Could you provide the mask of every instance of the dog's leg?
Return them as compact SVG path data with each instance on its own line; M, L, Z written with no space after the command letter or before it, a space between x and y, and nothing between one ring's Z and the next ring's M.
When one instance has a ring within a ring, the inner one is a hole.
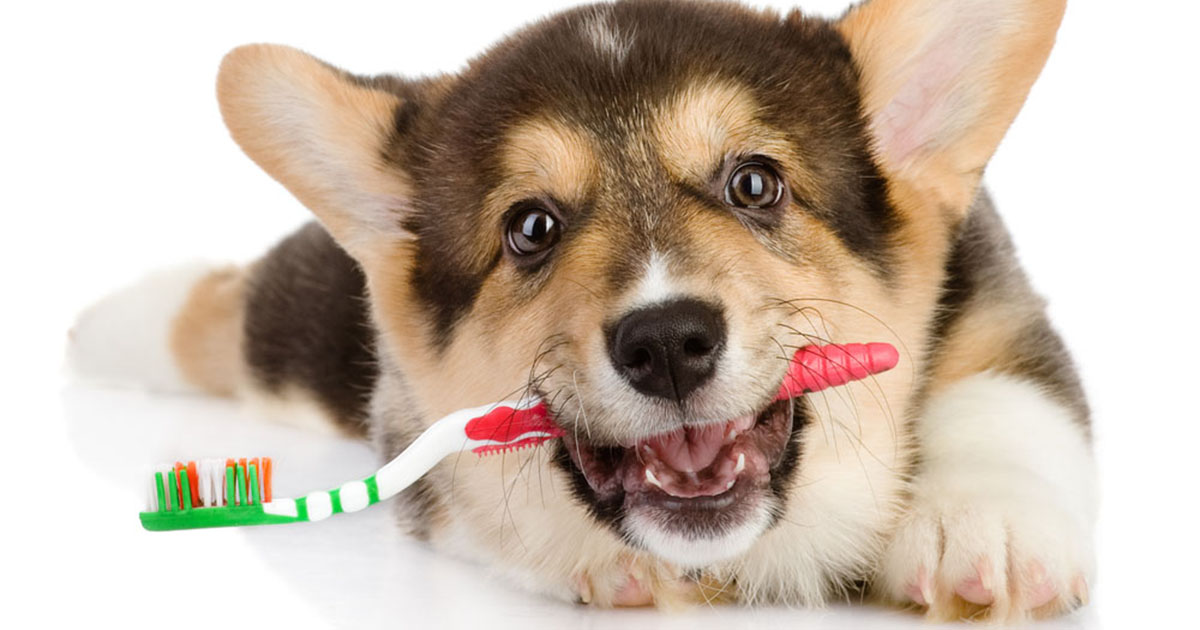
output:
M220 269L198 263L155 272L137 283L108 296L83 312L71 330L68 359L75 372L89 378L119 385L141 385L157 391L180 392L206 392L222 395L233 395L243 372L239 358L244 272L235 268Z
M1096 496L1092 456L1085 431L1069 411L1035 384L987 371L950 385L932 398L916 429L922 456L912 486L911 506L900 525L881 566L880 585L887 598L928 607L929 616L939 619L982 617L1005 620L1056 615L1084 602L1092 575L1092 533Z
M146 386L153 390L195 392L239 398L253 404L262 415L296 425L361 434L365 429L366 408L375 380L374 336L367 313L364 281L356 265L317 224L311 224L292 235L251 266L218 268L197 265L158 273L133 286L109 296L82 314L73 330L68 356L77 374L105 382Z

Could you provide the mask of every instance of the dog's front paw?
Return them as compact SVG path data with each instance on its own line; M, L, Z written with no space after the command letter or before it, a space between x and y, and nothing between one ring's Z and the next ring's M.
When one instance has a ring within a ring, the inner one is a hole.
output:
M886 596L894 601L923 607L931 619L942 620L987 618L996 621L1014 621L1029 617L1042 618L1066 613L1086 602L1092 554L1088 519L1065 504L1046 499L1055 493L1049 488L1024 488L1015 494L1009 490L1023 481L1035 487L1040 482L1014 479L1009 484L979 483L972 489L966 479L956 479L948 484L917 484L912 508L899 526L881 565L880 583Z
M671 610L685 609L695 605L711 605L736 601L736 594L727 582L704 576L696 579L665 563L640 555L623 555L613 561L598 564L576 571L572 576L578 602L600 607L632 607L651 606Z

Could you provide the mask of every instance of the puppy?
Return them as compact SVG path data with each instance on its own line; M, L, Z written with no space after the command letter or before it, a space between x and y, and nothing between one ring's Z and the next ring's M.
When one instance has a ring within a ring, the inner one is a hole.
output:
M396 455L431 422L450 411L533 391L547 399L567 438L507 456L444 462L403 494L397 513L405 530L439 548L481 560L533 590L601 606L729 601L815 605L863 591L940 619L987 616L1001 620L1062 614L1084 601L1093 572L1092 527L1095 502L1087 407L1069 357L1017 263L1009 238L980 184L982 173L1049 54L1064 7L1063 0L867 0L836 21L718 4L647 0L581 7L531 25L490 49L458 74L419 79L354 76L283 45L250 45L229 52L218 73L219 106L235 142L318 218L246 268L190 270L164 275L94 308L80 321L73 352L84 371L171 378L213 394L309 402L343 430L373 439L384 458ZM772 403L793 351L809 343L887 341L902 349L901 365L889 373L836 390ZM137 363L104 345L135 312L145 351Z

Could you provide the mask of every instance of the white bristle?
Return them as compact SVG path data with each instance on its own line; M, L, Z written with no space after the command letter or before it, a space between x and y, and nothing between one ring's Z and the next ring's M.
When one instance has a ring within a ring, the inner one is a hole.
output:
M151 512L157 511L158 507L157 504L156 481L153 475L151 475L149 480L148 491L148 499L146 503L146 511Z
M197 472L197 490L201 507L209 507L209 501L210 497L208 480L206 472L206 460L199 460L196 462Z
M211 500L213 506L219 506L223 505L222 496L223 498L223 484L221 480L220 475L222 468L219 461L211 458L208 462L207 476L210 488Z
M212 478L213 474L214 460L210 458L201 461L200 483L204 489L206 507L213 507L217 505L217 488L214 486Z
M225 489L224 475L225 471L225 461L213 458L210 463L211 484L212 482L214 490L214 505L218 506L222 506L226 505Z
M204 482L207 487L208 501L207 506L212 507L219 506L220 489L219 484L214 483L214 474L216 466L215 460L209 459L205 461L205 469Z
M211 507L219 505L218 500L219 490L213 482L214 460L207 458L204 462L204 467L203 482L206 488L206 506Z
M219 460L211 459L208 462L208 482L210 486L211 496L213 506L219 506L223 505L223 498L224 486L222 478L223 466Z

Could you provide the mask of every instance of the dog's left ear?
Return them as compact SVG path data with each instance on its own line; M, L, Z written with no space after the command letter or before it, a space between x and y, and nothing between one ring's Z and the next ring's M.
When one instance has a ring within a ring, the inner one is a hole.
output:
M970 205L986 165L1021 106L1046 61L1065 8L1065 0L870 0L852 9L836 25L849 44L859 71L865 111L870 121L878 158L889 176L904 186L903 194L916 196L915 203L933 206L953 216L961 216Z
M303 52L286 46L258 44L239 47L224 57L218 77L218 99L226 125L244 152L311 210L341 246L362 263L388 250L394 243L407 237L402 226L411 199L408 176L389 154L389 143L396 139L398 109L405 103L401 97L369 81L351 76Z

